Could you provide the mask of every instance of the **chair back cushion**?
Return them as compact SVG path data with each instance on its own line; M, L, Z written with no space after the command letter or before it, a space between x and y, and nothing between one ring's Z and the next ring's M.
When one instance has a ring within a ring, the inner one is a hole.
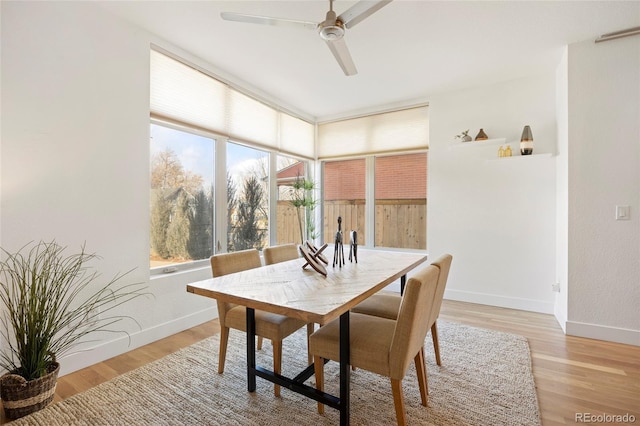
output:
M258 250L254 249L245 250L236 252L215 255L210 258L212 273L214 277L222 276L233 273L255 268L262 267Z
M218 277L233 273L255 268L262 266L258 250L254 249L240 251L215 255L210 257L211 268L213 277ZM233 304L217 301L217 305L220 324L224 328L226 325L226 318L227 312L237 305Z
M452 261L452 255L448 254L444 254L435 260L432 264L438 267L440 270L438 281L429 323L429 326L433 325L439 316L449 273Z
M269 265L286 261L296 259L298 258L298 252L297 245L292 243L293 244L284 244L275 246L267 247L263 250L264 257L266 265Z
M430 326L429 322L440 271L438 267L432 264L423 268L407 281L402 299L389 354L390 378L400 380L404 377L406 370L415 356L424 344L425 339Z

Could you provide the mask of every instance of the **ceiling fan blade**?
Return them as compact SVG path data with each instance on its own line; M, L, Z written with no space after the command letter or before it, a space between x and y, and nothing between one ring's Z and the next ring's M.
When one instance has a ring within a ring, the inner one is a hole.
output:
M393 0L380 0L376 1L362 0L341 14L338 18L347 28L351 28L371 15L392 1Z
M331 40L332 41L327 40L326 43L342 69L344 71L345 75L349 76L357 74L357 70L349 52L349 51L343 38L339 38L341 39Z
M276 18L269 17L228 12L222 12L221 16L224 20L241 22L275 26L280 26L302 28L317 30L318 24L313 22Z

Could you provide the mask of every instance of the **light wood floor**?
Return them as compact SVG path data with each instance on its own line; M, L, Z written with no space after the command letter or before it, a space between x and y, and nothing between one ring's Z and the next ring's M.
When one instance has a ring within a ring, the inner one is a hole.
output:
M523 335L528 338L531 350L533 368L543 425L575 424L576 413L589 413L593 415L634 415L636 424L640 424L640 347L565 336L553 316L534 313L445 300L439 318L479 327ZM143 365L219 332L218 321L212 321L90 367L59 378L55 399L56 402L88 389L98 384ZM0 424L7 423L3 412L0 416ZM432 350L427 350L427 356L433 356ZM446 353L442 353L443 362L446 362Z

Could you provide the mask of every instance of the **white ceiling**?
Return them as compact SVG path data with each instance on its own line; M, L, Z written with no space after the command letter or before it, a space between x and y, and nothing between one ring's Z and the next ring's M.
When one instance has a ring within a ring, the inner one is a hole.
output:
M490 84L555 69L565 44L594 39L602 34L640 25L640 1L420 1L396 0L346 32L345 39L358 70L355 76L345 76L325 44L314 31L223 21L219 12L226 11L318 22L323 21L330 2L313 0L281 1L262 0L258 1L107 1L102 6L207 62L240 81L247 82L274 100L316 119L323 120L396 105L427 101L431 94ZM339 14L353 5L355 1L335 0L334 9Z

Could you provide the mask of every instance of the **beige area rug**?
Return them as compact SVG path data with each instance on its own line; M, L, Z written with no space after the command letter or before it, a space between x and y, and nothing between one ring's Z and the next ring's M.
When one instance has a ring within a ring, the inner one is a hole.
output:
M246 389L245 342L243 333L231 330L225 373L217 375L218 336L212 337L12 423L16 426L27 425L246 425L334 425L340 423L337 410L326 407L324 416L317 413L315 402L283 388L281 398L274 398L272 384L257 377L257 391L249 394ZM441 368L435 364L430 336L427 336L426 347L429 394L428 408L421 405L415 370L412 364L403 382L408 423L414 425L540 425L540 420L528 344L523 337L441 321L439 325L442 361ZM351 423L355 425L395 425L395 415L390 383L386 378L359 369L352 372L351 403ZM304 329L284 340L283 373L290 376L297 374L306 364L306 333ZM337 362L325 365L327 391L338 394L339 376ZM257 356L258 365L271 367L271 345L266 342ZM313 384L313 376L307 383Z

